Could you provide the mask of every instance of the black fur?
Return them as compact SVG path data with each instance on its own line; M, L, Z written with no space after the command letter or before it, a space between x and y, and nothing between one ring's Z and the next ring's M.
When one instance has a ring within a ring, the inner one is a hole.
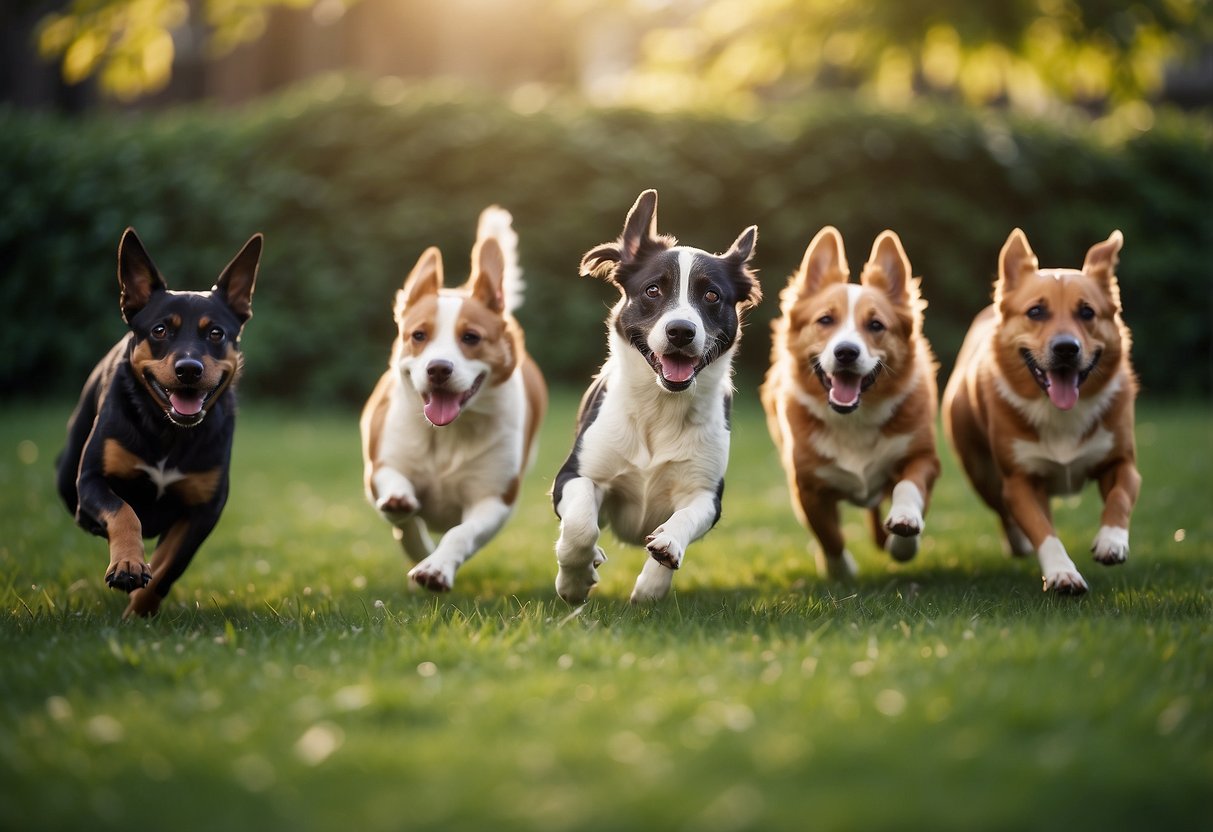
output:
M577 430L574 445L568 457L556 475L552 492L554 508L559 519L559 508L565 484L579 476L579 456L582 437L587 429L596 419L602 402L605 398L606 392L605 378L601 377L596 378L584 395L580 404L577 419Z

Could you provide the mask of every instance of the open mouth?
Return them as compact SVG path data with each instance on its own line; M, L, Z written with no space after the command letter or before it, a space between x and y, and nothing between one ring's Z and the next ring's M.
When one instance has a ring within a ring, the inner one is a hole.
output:
M709 350L702 356L689 356L679 352L672 352L664 354L658 354L649 349L643 337L635 334L630 341L651 366L663 387L670 392L680 392L689 388L697 375L711 360L713 350Z
M843 371L828 374L821 366L819 362L815 366L818 378L828 394L828 400L832 409L841 414L851 413L859 407L861 394L873 385L880 371L881 365L877 364L871 372L865 375Z
M440 427L450 424L459 416L462 410L478 391L487 374L483 373L476 378L471 386L465 392L449 391L441 388L428 391L421 394L423 401L423 412L426 418L432 425Z
M145 371L145 379L164 410L168 419L176 425L184 427L192 427L201 423L207 414L207 406L218 390L224 389L227 376L226 372L216 386L208 390L189 387L177 387L170 390L156 380L150 371Z
M1041 367L1034 357L1031 350L1021 348L1021 356L1033 378L1055 407L1064 411L1073 408L1079 397L1079 389L1101 358L1102 350L1097 350L1091 362L1084 368L1068 366L1056 366L1047 370Z

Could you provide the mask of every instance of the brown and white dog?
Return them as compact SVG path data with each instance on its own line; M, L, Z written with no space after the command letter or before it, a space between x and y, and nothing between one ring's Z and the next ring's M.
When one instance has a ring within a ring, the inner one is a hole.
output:
M923 300L898 236L890 230L878 235L858 284L850 282L841 234L827 226L810 243L800 266L781 295L781 317L773 323L772 365L761 390L770 432L781 455L797 516L818 538L817 572L835 578L853 578L858 568L845 545L839 522L839 502L844 500L870 509L874 539L901 562L915 557L933 484L940 470L935 447L936 363L922 331ZM891 497L889 513L881 520L880 503Z
M457 569L501 529L514 510L522 476L531 461L533 441L547 406L547 392L540 370L525 350L523 333L512 313L521 303L522 283L517 258L517 238L510 213L493 205L481 213L468 282L458 289L444 289L441 254L433 246L424 252L397 295L394 315L399 328L388 369L367 401L361 420L366 495L392 528L415 565L408 574L411 581L435 591L451 590ZM446 530L435 547L426 525Z
M1082 594L1088 586L1055 533L1048 498L1080 491L1088 479L1097 479L1104 502L1102 524L1092 546L1095 560L1106 565L1122 563L1127 557L1129 516L1139 494L1140 478L1135 465L1134 406L1137 385L1130 361L1130 332L1123 322L1115 268L1123 239L1119 230L1088 251L1082 269L1041 269L1022 231L1016 228L1002 247L993 305L979 313L967 335L944 394L943 411L946 432L975 490L1000 517L1011 552L1021 557L1035 550L1040 563L1045 591Z

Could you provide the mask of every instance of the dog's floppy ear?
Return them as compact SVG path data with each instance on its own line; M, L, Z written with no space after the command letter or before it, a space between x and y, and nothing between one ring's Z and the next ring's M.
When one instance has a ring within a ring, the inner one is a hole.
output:
M501 314L504 310L504 300L502 291L505 269L504 254L497 239L492 236L477 241L472 253L472 268L473 272L468 285L472 296L479 300L494 313Z
M131 320L148 302L154 292L167 290L167 285L140 241L133 227L129 227L123 232L118 251L118 276L120 287L120 307L123 320L129 324Z
M224 270L211 291L220 295L236 315L242 326L252 317L251 305L259 263L263 247L263 235L257 232L246 243Z
M762 293L756 276L748 266L754 252L758 234L757 225L751 225L743 231L728 250L721 256L735 272L736 276L734 281L738 294L738 300L746 309L755 306L761 301Z
M618 267L630 265L643 259L655 250L664 250L674 244L673 238L656 233L657 190L649 189L640 194L627 215L622 235L616 242L606 243L592 249L583 256L580 266L580 273L584 276L601 274L613 280Z
M849 276L849 269L846 259L842 238L837 229L831 226L826 226L817 233L806 249L803 259L791 282L792 294L793 299L812 294L831 283L837 282L846 283Z
M912 273L910 263L898 235L890 230L885 230L875 240L867 263L861 275L861 283L883 292L896 304L905 305L910 301L912 292Z
M1023 231L1016 227L1011 233L1001 249L999 259L999 271L995 289L995 303L999 304L1004 297L1014 290L1025 273L1037 271L1039 266L1037 257L1033 252Z
M443 269L440 251L435 247L431 246L424 251L406 279L401 290L397 294L394 314L399 320L405 309L415 303L423 297L430 294L437 295L443 283Z

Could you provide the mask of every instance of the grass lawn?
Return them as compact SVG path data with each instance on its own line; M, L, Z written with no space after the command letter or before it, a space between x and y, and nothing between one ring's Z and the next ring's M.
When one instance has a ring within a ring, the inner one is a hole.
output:
M798 526L752 389L741 390L722 522L690 552L670 598L657 608L631 609L626 600L643 554L609 540L602 583L576 615L554 595L556 522L545 493L571 439L574 394L557 395L518 513L502 535L460 572L455 592L440 597L407 590L402 556L384 524L363 501L356 416L308 413L247 403L237 434L231 501L218 528L154 621L121 622L125 598L103 586L106 545L75 528L54 493L52 467L70 405L2 405L0 434L0 827L7 829L629 829L1190 829L1213 824L1213 418L1209 406L1141 406L1138 435L1144 484L1127 565L1106 569L1085 556L1099 521L1096 490L1057 505L1060 533L1092 587L1081 599L1045 596L1035 563L1002 556L994 519L969 491L948 452L918 560L898 566L872 547L860 511L846 513L847 535L863 573L855 586L830 585L815 577L807 534Z

